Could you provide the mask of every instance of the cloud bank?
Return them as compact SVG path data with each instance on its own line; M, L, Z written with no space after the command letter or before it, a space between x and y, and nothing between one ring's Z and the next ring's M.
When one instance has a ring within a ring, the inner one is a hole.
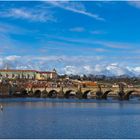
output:
M79 75L84 74L88 75L89 74L99 75L114 76L126 75L131 76L139 76L140 74L140 66L133 67L127 66L121 66L120 64L114 63L108 63L104 64L100 63L96 64L89 62L94 60L90 57L86 58L89 60L84 60L85 58L82 59L82 57L73 57L69 58L68 56L49 56L45 57L27 56L21 56L11 55L13 56L0 57L0 69L3 69L8 67L10 69L30 69L48 71L46 70L51 70L54 68L56 68L59 74L77 74ZM99 57L98 59L96 58L95 62L100 61Z

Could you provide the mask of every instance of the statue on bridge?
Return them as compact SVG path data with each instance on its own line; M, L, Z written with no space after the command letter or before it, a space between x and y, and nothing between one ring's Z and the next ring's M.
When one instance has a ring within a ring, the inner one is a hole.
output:
M122 100L124 99L125 92L124 91L124 84L123 83L119 83L119 89L118 96L119 94L119 99Z
M96 93L96 99L102 99L103 93L101 87L101 86L102 85L98 84L98 91Z

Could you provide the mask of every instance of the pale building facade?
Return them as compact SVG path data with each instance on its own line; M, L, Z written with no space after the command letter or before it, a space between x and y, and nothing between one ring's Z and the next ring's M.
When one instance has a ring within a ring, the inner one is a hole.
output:
M25 79L40 80L44 80L57 78L57 72L55 70L46 72L39 71L33 70L14 70L8 69L6 70L0 70L0 79L6 78L9 79Z

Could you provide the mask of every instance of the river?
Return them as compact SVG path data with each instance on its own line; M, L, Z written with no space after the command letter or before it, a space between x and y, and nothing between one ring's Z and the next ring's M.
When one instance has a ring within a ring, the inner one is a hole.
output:
M0 99L0 104L3 105L3 111L0 111L0 138L18 138L16 139L23 138L46 138L48 139L53 138L62 139L72 138L70 139L79 138L86 138L84 139L90 138L94 139L99 138L97 139L104 138L127 138L140 138L140 100L121 101L115 100L99 100L89 99L85 100L71 99L50 99L28 98L19 98L21 99L15 98L17 99Z

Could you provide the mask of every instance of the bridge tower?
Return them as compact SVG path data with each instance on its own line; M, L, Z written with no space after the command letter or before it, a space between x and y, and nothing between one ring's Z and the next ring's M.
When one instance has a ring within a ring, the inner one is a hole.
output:
M76 95L77 98L81 99L82 97L82 89L80 84L79 83Z

